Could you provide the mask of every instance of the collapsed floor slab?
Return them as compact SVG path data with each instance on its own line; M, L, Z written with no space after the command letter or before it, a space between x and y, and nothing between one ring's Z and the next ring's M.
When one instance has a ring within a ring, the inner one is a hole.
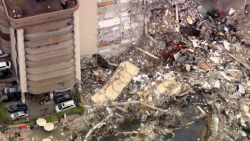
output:
M117 69L114 73L114 74L110 79L97 93L92 96L91 100L96 103L102 103L108 100L112 101L116 99L122 91L132 79L139 71L139 68L130 62L128 61L126 61L121 63Z

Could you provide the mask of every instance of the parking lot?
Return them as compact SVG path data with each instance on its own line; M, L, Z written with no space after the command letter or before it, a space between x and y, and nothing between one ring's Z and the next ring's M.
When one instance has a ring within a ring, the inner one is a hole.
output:
M44 115L49 115L55 113L55 108L56 104L51 100L50 102L46 103L41 106L40 103L41 97L37 97L37 99L36 101L32 101L32 99L26 99L26 103L28 107L29 118L38 118L43 116ZM11 62L11 68L10 70L12 74L12 76L8 78L0 79L0 91L2 91L5 87L10 86L12 85L11 81L12 82L17 80L17 77L14 65L12 61L10 55L9 57L1 58L0 57L0 62L4 62L9 61ZM7 109L10 105L18 104L20 104L22 103L21 100L20 101L16 101L8 102L5 103ZM11 120L10 113L8 113L8 117L10 121Z
M34 119L41 117L45 117L52 114L55 114L55 107L56 105L52 99L49 101L42 104L41 103L43 100L45 96L42 94L40 95L36 95L36 100L34 100L28 96L26 96L26 103L28 107L29 119ZM5 87L13 85L12 84L12 82L17 80L17 76L13 62L11 59L11 56L7 56L9 57L0 58L0 62L4 62L9 61L11 62L11 68L10 70L12 74L12 76L8 78L0 79L0 91L2 91ZM6 102L5 104L6 106L6 110L11 105L17 104L21 104L22 103L20 99L19 101ZM8 113L8 120L12 120L10 116L10 113ZM25 119L21 119L21 120L25 120L28 118L23 118Z
M48 102L43 102L45 103L41 105L41 101L43 101L44 97L43 95L38 95L37 94L36 99L34 102L32 99L26 99L26 103L28 107L29 118L34 119L34 118L45 117L47 116L55 113L55 107L56 105L53 100L51 100Z
M0 62L4 62L9 61L11 62L11 69L10 70L12 74L12 76L8 78L2 79L0 79L0 82L11 82L17 80L17 77L14 65L12 61L10 55L9 57L1 58L0 57Z

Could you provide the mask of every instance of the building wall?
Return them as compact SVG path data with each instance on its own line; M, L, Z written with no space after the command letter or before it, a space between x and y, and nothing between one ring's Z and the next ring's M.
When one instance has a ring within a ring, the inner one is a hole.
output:
M97 16L97 1L95 0L82 0L80 4L79 9L80 15L79 13L80 18L79 22L80 26L79 28L80 32L80 46L81 48L80 53L82 59L84 56L94 54L98 52L97 43L97 33L98 35L97 25L98 21Z
M138 41L139 37L142 35L144 24L144 14L142 9L138 5L142 5L142 1L130 0L116 0L114 4L113 2L112 4L113 0L98 0L98 44L98 52L102 55L106 57L109 57L114 56L119 54L125 50L129 47L131 47L134 42Z

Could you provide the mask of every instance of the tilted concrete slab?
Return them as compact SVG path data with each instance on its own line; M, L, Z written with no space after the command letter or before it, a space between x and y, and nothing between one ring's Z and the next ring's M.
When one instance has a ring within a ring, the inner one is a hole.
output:
M182 87L181 83L177 81L176 81L175 77L171 77L167 79L158 85L155 90L154 89L155 94L164 94L164 93L169 96L171 96L180 92Z
M117 69L114 73L113 75L103 88L99 90L96 94L92 96L91 100L96 103L102 103L106 101L112 101L116 99L122 91L128 84L132 79L139 71L139 68L130 62L128 61L126 61L121 63Z

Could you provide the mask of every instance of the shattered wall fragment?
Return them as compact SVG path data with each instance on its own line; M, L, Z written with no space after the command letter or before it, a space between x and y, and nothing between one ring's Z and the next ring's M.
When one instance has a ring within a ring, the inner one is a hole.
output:
M154 92L157 94L162 94L166 93L167 96L173 96L171 95L176 94L181 91L182 86L180 82L176 81L176 78L172 77L171 77L167 79L157 86Z

